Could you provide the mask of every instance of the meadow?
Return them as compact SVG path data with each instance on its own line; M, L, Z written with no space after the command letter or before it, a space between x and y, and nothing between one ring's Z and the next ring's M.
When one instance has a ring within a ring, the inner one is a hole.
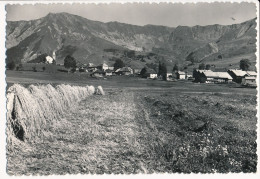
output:
M27 89L31 89L33 83L36 89L50 84L57 89L61 83L73 86L81 86L92 85L96 87L101 84L106 95L92 95L86 96L73 105L73 110L68 110L60 114L57 118L48 120L40 126L41 135L33 135L24 141L14 139L12 143L7 144L7 172L11 175L31 174L35 175L39 174L46 175L52 174L103 173L149 173L158 172L211 173L218 172L222 173L233 172L256 172L257 161L256 148L256 125L257 121L256 114L256 88L243 88L235 84L198 84L187 81L169 82L162 81L120 76L103 79L90 78L87 74L49 73L39 72L6 71L8 88L17 82ZM7 133L10 138L11 133Z

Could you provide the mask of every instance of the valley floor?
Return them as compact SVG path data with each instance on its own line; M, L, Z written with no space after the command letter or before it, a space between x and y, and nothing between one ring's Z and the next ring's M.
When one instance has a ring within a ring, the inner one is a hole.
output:
M121 89L107 89L105 96L93 95L81 101L77 110L66 114L59 119L46 126L42 137L38 137L21 145L7 146L7 172L12 175L31 174L40 174L47 175L51 174L104 173L127 173L180 172L201 172L205 173L218 172L255 172L257 163L256 146L256 100L255 95L223 94L219 93L211 94L207 93L187 94L171 93L167 91L158 93L155 89L154 93Z

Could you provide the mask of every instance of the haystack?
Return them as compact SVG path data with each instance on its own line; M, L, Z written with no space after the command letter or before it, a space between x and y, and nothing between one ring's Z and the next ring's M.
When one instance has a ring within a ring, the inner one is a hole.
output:
M27 88L24 87L18 84L15 84L9 88L7 92L7 128L8 142L11 142L13 136L14 136L22 141L25 141L37 136L42 135L42 131L47 123L59 118L65 113L75 109L79 101L89 96L94 94L95 90L94 86L85 86L87 87L64 85L64 84L54 87L50 84L46 85L31 85Z
M105 95L105 92L104 92L102 87L100 86L98 86L96 90L95 94L100 95Z

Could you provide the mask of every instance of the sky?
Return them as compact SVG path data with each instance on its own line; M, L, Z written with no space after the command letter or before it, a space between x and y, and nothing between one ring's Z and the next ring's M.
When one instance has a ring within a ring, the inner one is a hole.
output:
M137 25L145 25L149 24L158 25L162 25L172 27L182 26L209 25L216 24L229 25L243 22L256 17L256 7L254 3L243 2L243 3L218 3L187 3L183 4L179 3L166 3L154 4L142 3L112 4L60 4L56 4L16 5L6 5L6 20L11 21L28 20L37 19L46 16L49 12L54 13L65 12L81 16L91 20L101 21L102 22L117 21L119 22Z

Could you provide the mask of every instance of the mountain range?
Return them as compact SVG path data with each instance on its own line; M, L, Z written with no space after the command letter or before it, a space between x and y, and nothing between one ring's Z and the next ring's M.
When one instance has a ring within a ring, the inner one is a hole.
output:
M7 62L24 63L32 61L42 54L45 54L56 57L56 62L62 64L64 59L67 55L71 55L80 63L85 64L91 62L97 64L105 62L112 65L117 58L121 59L129 66L136 68L141 68L144 66L152 67L157 65L160 61L166 63L169 67L178 62L180 67L193 68L200 63L213 64L222 67L232 66L237 67L241 58L246 58L250 60L252 64L256 64L256 18L239 24L227 25L221 25L195 26L191 27L185 26L171 27L152 25L139 26L116 22L110 22L106 23L89 20L79 16L66 13L51 13L46 16L39 19L27 21L7 21L6 32L6 48Z

